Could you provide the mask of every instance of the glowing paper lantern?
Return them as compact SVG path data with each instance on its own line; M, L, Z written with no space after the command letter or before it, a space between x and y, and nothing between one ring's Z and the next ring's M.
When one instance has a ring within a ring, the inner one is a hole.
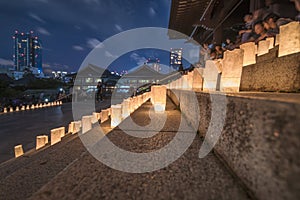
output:
M58 129L53 129L49 132L51 132L51 145L53 145L61 141L61 131L57 128Z
M138 108L138 104L137 97L135 96L131 99L133 99L133 105L134 111Z
M15 146L14 149L15 154L15 158L22 156L24 153L22 146L23 145L17 145L19 146Z
M224 51L223 68L222 73L221 84L220 88L222 92L239 92L240 83L242 72L244 51L241 49L236 49L232 51Z
M196 91L201 91L203 88L203 79L199 68L195 68L194 70L193 77L193 83L192 88Z
M130 113L133 113L134 111L134 105L133 98L129 98L129 109Z
M292 22L291 22L285 25L280 26L279 48L279 50L278 56L280 57L291 54L300 52L300 23L296 21Z
M137 96L137 102L139 108L143 103L142 95L138 95L140 96Z
M30 106L28 104L26 107L26 110L30 110Z
M36 150L37 150L45 146L48 142L48 136L47 135L43 135L41 136L37 136L36 139Z
M128 117L129 115L130 117L130 101L129 99L125 99L122 104L122 118L124 119Z
M72 133L74 133L75 126L74 122L71 122L68 127L68 133L74 134Z
M101 122L102 123L108 120L109 119L109 115L107 114L109 114L109 110L107 108L106 110L102 110L100 114Z
M92 116L83 116L82 119L82 134L83 134L91 130L92 128Z
M216 65L216 61L211 60L207 60L206 63L205 68L203 72L203 81L204 79L203 87L203 91L208 92L212 91L216 91L217 85L218 75L219 73Z
M269 41L269 49L275 48L274 47L274 37L269 37L265 39L268 41Z
M32 103L31 109L35 109L35 107Z
M112 105L111 108L112 112L111 113L111 127L113 128L119 125L122 121L122 107L119 103L118 105Z
M4 113L7 113L7 108L5 107L4 109Z
M14 112L13 107L10 107L10 112Z
M21 109L23 111L25 111L25 106L22 106Z
M153 103L155 112L164 112L165 110L167 94L166 93L166 87L164 86L153 86L151 87L152 99Z
M92 124L94 124L98 122L99 115L98 117L99 113L93 112L93 114L91 120Z
M256 63L256 53L257 49L256 49L257 47L254 42L250 42L246 43L242 44L241 43L240 48L244 50L243 62L243 66L251 65Z
M269 53L270 41L264 40L260 41L259 41L258 45L257 54L259 56Z
M16 108L16 112L20 111L18 105Z

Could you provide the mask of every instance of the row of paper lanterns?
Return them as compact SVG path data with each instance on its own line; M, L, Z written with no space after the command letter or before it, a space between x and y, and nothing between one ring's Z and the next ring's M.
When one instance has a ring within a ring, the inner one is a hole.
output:
M3 113L19 112L20 111L32 110L42 108L55 106L59 106L62 105L62 101L57 101L55 102L47 103L41 104L43 103L39 104L35 104L37 105L32 104L31 106L29 105L25 106L21 106L20 108L18 105L14 111L13 107L7 108L6 107L3 109Z

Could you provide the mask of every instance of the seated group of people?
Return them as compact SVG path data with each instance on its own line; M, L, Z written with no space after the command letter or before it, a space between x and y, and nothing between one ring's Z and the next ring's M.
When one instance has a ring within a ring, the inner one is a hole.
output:
M244 20L245 24L243 30L240 30L237 37L235 42L230 41L230 39L226 39L226 41L221 45L217 44L211 45L206 44L208 43L202 45L202 48L200 53L203 59L201 65L205 66L205 61L211 59L210 60L223 58L223 52L227 50L232 50L239 47L242 44L248 42L254 42L256 43L269 37L275 37L279 32L280 26L287 24L293 21L295 21L289 18L284 18L272 12L269 12L264 9L259 9L251 13L244 15ZM300 13L300 0L291 0L295 2L295 7ZM295 17L296 21L300 21L300 14Z

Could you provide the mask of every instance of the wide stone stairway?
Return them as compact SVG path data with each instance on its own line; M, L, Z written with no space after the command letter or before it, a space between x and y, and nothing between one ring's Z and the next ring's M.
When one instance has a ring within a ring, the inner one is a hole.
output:
M26 154L18 159L3 163L0 167L0 199L111 199L240 199L250 199L254 197L237 176L222 163L215 154L211 152L205 158L199 159L199 150L202 143L202 139L198 133L192 144L184 154L175 162L164 168L156 171L144 173L128 173L116 170L106 166L93 157L86 149L83 145L78 135L71 135L66 137L59 143L53 146L48 146L44 149ZM110 120L100 125L108 133L107 136L114 144L125 150L138 153L154 151L163 147L171 141L176 134L180 119L181 114L178 108L173 102L168 99L166 108L167 118L164 128L154 136L149 138L140 138L129 136L122 130L117 127L110 132ZM153 105L148 101L131 115L134 122L142 126L149 124L150 119L147 113ZM98 126L95 126L90 132L97 132ZM187 131L185 134L196 134ZM127 119L121 123L126 123ZM147 134L147 132L143 132L143 135Z

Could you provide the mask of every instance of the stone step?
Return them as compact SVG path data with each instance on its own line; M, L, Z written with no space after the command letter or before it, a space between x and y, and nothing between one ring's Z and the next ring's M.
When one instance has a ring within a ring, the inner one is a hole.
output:
M199 159L199 150L202 144L200 136L187 130L186 135L196 137L191 146L178 160L168 166L156 171L145 173L129 173L113 169L103 164L97 160L89 153L85 153L77 160L56 176L30 197L30 199L200 199L249 199L248 193L222 164L215 155L211 153L203 159ZM178 127L179 119L181 114L177 107L168 100L166 111L167 119L162 131L159 132L153 136L152 134L156 127L147 131L135 130L130 127L125 126L125 130L121 129L122 124L118 127L111 131L107 136L112 143L121 148L132 152L141 153L152 152L161 148L173 140L177 132L173 127ZM150 101L144 104L144 105L131 115L134 122L144 126L149 124L151 120L147 113L151 107ZM124 131L135 132L135 134L151 135L151 138L139 138L128 135ZM102 140L100 140L99 145L105 145ZM86 134L93 134L94 129ZM125 123L130 119L128 118L121 123ZM149 156L154 159L155 163L155 157ZM128 160L125 156L123 159Z
M54 177L71 163L79 157L85 150L81 143L80 139L76 135L72 135L63 139L61 142L53 146L48 146L44 148L37 151L33 150L16 159L13 159L5 163L0 166L0 199L24 199L29 197L29 196L40 188Z

